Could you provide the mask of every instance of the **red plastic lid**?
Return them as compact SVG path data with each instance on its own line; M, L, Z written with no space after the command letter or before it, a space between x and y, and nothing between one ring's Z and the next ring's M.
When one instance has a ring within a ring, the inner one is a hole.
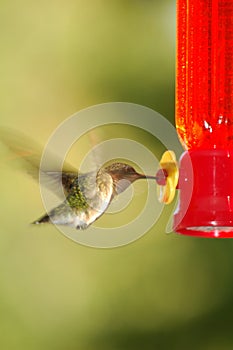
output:
M174 220L173 229L178 233L202 237L225 238L233 238L233 149L227 150L202 150L188 151L183 154L180 160L180 171L179 182L177 187L180 191L179 205L174 215Z

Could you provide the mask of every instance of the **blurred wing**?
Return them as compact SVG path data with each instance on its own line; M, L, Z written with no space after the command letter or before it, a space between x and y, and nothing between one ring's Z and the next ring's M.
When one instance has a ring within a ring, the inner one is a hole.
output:
M40 168L40 163L43 149L33 140L29 137L18 131L6 128L0 128L0 141L12 152L12 156L8 158L12 161L19 159L19 162L11 162L11 165L15 165L19 166L37 181L39 181L39 173L42 178L42 182L47 188L56 193L56 189L61 180L64 187L66 193L76 175L76 178L78 174L75 168L65 162L63 165L62 173L58 168L57 156L51 153L47 153L47 157L46 155L47 162L43 169Z
M59 186L61 183L66 197L69 192L70 192L71 187L72 187L75 180L78 176L78 173L53 171L40 171L40 183L62 199L64 199L62 195L63 194L59 192Z
M46 186L56 194L56 190L60 183L62 183L65 195L69 194L74 184L75 181L75 185L78 178L78 183L80 180L82 184L83 183L85 178L89 177L91 174L95 174L96 173L79 174L76 172L57 172L49 171L47 172L40 172L40 178L42 178L42 183L43 185L45 181Z

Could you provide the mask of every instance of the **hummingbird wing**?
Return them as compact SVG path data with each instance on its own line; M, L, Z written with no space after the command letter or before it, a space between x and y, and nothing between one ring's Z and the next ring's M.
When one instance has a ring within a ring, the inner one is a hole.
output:
M41 183L56 194L56 189L58 188L58 184L62 182L62 184L66 195L68 192L71 184L74 178L77 177L78 173L76 169L66 162L63 163L62 171L57 170L57 156L50 152L46 158L47 162L44 168L40 168L41 157L43 152L42 147L29 137L18 131L3 127L0 127L0 139L5 146L11 151L12 155L10 158L12 160L20 160L18 162L14 162L14 166L17 163L17 166L19 166L37 181L39 181L39 174L42 180Z
M63 188L65 196L67 196L70 192L77 178L80 180L85 177L91 174L92 173L81 174L77 172L69 172L61 171L63 172L55 171L43 171L41 172L40 173L40 178L42 179L42 183L43 185L45 181L45 185L54 193L56 193L56 190L59 184L62 183Z
M82 176L76 177L71 190L65 201L55 208L34 222L34 224L49 223L60 225L64 225L73 227L77 229L85 229L100 217L107 209L112 199L113 191L113 178L108 174L101 174L101 179L98 179L98 174L90 173Z

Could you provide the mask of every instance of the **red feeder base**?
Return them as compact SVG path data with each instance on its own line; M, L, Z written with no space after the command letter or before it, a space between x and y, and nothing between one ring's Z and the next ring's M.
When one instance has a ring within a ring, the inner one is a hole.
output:
M180 160L180 171L178 187L180 191L179 205L174 215L174 219L173 228L177 233L201 237L224 238L233 238L233 149L227 150L197 150L184 152Z

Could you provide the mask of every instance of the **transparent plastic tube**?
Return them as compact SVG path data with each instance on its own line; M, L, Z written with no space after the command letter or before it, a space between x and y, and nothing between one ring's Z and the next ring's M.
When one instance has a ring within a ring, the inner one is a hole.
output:
M186 150L180 160L180 171L178 187L180 193L179 204L174 216L174 230L179 233L204 237L233 237L233 0L177 0L177 72L176 95L176 124L179 137Z
M225 148L233 147L233 0L177 0L177 75L176 98L176 120L177 130L182 143L186 149L190 150L202 148L202 149Z

